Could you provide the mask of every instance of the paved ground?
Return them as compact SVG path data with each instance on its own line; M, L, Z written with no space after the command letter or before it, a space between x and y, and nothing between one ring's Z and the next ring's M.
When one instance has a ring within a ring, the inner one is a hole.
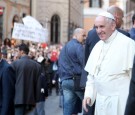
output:
M59 107L59 96L56 96L55 91L56 90L53 90L52 95L53 96L49 96L47 100L46 98L45 107L45 112L46 114L44 115L63 115L62 110L63 109ZM83 114L78 114L81 115Z
M59 107L59 96L56 96L55 92L53 89L52 96L49 96L47 100L46 98L45 107L45 111L46 115L63 115L62 112L62 108Z

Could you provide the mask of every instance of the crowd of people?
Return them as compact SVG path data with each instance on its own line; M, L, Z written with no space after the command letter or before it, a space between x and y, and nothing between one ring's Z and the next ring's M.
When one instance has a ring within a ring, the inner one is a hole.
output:
M0 73L1 74L0 79L0 115L27 115L25 114L32 115L45 115L44 107L46 97L50 96L52 93L52 89L55 85L56 91L56 95L59 95L59 85L57 76L58 64L58 56L62 46L60 45L54 45L48 46L44 44L32 43L25 43L23 42L19 44L15 45L11 43L10 39L6 38L1 44L1 48L0 57L1 60L0 65L1 66Z
M30 42L26 44L23 40L22 43L18 45L13 45L10 40L11 39L6 38L1 44L0 61L0 115L45 115L44 107L45 103L45 98L52 93L53 83L56 87L56 95L59 95L60 91L63 97L62 101L63 115L76 115L79 113L83 113L83 115L134 115L135 101L135 85L134 81L135 73L135 59L134 61L135 53L135 44L134 40L135 34L135 14L132 19L133 27L129 32L120 29L123 21L123 11L117 6L112 5L105 12L101 13L96 17L93 29L88 32L88 35L83 28L77 28L74 30L72 39L68 42L62 47L62 45L52 45L48 46L45 44L34 43ZM61 89L59 91L59 85Z

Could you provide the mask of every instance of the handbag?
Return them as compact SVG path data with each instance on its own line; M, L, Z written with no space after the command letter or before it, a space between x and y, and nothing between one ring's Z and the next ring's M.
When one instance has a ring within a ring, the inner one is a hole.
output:
M81 75L73 75L74 86L74 90L77 91L84 91L84 88L80 86ZM70 63L71 68L73 68L73 66L72 62L69 58L67 50L67 44L65 47L65 52L66 56L68 59L69 65Z

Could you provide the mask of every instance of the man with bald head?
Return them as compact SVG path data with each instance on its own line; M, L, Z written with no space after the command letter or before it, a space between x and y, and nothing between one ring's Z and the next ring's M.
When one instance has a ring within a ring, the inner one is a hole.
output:
M62 85L62 87L64 99L63 115L70 115L74 114L74 110L79 110L79 105L75 106L76 103L78 98L80 98L80 102L82 102L84 94L84 91L78 91L74 90L74 85L75 85L73 80L76 75L79 77L81 77L83 66L84 53L84 49L83 45L85 41L86 37L86 33L84 29L80 28L76 28L78 29L75 29L73 35L73 39L70 40L63 48L60 53L59 60L58 59L59 65L59 73ZM81 110L82 108L82 103L81 105Z
M96 17L95 21L95 25L96 31L100 39L100 40L94 47L88 59L85 69L88 73L85 91L85 94L83 102L83 107L87 112L87 108L86 105L92 106L96 99L95 110L95 115L124 115L124 112L128 94L129 90L129 86L131 75L133 63L133 61L135 53L134 48L135 50L135 44L133 40L122 34L116 30L116 26L115 19L113 15L107 12L103 12Z

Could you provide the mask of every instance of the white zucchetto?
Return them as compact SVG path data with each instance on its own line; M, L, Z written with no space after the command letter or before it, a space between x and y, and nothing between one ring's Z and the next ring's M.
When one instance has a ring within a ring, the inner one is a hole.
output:
M102 16L115 20L114 16L110 13L105 11L105 12L100 13L99 16Z

